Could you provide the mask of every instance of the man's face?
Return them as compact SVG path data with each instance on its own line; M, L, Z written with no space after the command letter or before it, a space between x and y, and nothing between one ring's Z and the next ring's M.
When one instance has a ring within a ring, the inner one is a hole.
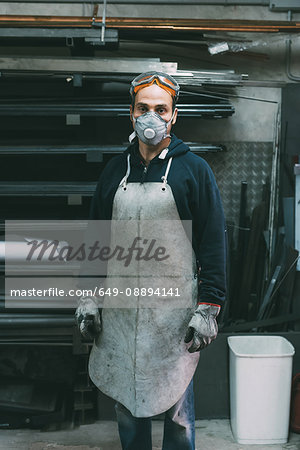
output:
M172 106L173 108L173 103L171 95L163 89L154 83L153 85L140 89L137 93L135 99L134 110L132 110L132 106L130 106L130 116L132 121L132 115L136 118L150 111L159 114L167 123L171 118L173 113ZM172 122L169 126L167 131L169 133L173 124L175 124L177 116L177 108L175 108L174 116Z

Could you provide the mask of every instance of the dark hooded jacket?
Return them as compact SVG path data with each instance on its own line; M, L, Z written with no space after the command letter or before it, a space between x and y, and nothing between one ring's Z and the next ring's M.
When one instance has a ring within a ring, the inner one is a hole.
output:
M225 299L225 221L219 191L212 171L204 159L192 153L187 145L173 134L165 159L160 159L158 155L150 161L147 168L138 150L138 142L135 142L128 147L125 152L111 159L102 172L91 204L90 219L95 220L111 220L112 208L115 193L127 169L127 156L130 151L130 161L131 171L128 179L128 183L159 182L166 171L167 161L172 155L173 159L168 176L168 183L171 188L181 220L192 220L193 238L193 246L196 256L198 267L200 268L199 301L222 305Z

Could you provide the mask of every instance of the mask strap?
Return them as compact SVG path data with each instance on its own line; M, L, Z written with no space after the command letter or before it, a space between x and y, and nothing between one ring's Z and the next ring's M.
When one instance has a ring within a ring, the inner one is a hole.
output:
M134 130L129 136L128 141L129 139L129 143L133 143L132 142L135 138L136 137L136 133Z
M163 181L162 186L162 190L165 190L166 188L167 181L167 177L169 172L172 161L172 157L170 157L170 160L169 158L165 174L161 178Z
M167 122L165 123L167 124L166 127L168 127L172 121L174 117L175 112L175 108L174 111L172 115L170 120ZM171 138L171 136L172 135L168 134L164 136L166 137L165 138L167 137Z
M175 107L171 118L169 122L167 123L170 124L171 123L174 117L175 113Z
M128 154L127 157L127 170L125 175L121 181L120 180L119 186L123 185L122 186L123 190L126 190L127 182L128 176L129 178L130 170L130 154Z
M134 140L136 136L136 132L134 131L130 134L128 139L130 144L131 144L133 140ZM133 124L135 124L136 120L133 115L133 112L132 115Z

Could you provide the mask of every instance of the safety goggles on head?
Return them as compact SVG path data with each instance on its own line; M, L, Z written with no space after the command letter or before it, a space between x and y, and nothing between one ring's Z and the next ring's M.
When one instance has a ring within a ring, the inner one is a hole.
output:
M130 93L132 97L141 89L150 86L155 83L160 87L165 90L177 101L179 93L180 87L176 80L171 76L165 73L159 72L147 72L139 75L131 82Z

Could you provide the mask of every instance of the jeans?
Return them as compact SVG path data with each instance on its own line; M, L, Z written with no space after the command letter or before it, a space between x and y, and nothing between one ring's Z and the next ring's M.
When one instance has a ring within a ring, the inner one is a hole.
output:
M195 450L195 423L194 404L193 381L191 382L183 395L177 403L165 412L163 444L162 450ZM117 403L115 407L116 411L120 438L123 450L152 450L151 423L151 417L147 418L136 418L121 404Z

